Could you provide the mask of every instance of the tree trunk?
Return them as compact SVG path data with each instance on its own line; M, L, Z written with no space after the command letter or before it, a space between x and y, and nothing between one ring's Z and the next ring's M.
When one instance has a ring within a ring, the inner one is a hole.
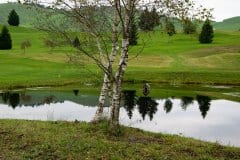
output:
M117 49L118 43L117 45L118 39L118 14L116 10L114 10L114 21L113 28L112 45L112 50L108 60L108 74L105 73L104 75L104 79L101 90L98 103L98 107L97 110L95 114L94 121L100 120L103 116L103 109L106 98L107 95L109 99L109 103L111 106L112 96L112 85L111 81L109 77L111 76L112 72L112 66L114 62L117 53Z
M127 66L128 58L128 53L129 39L127 38L128 39L123 39L122 46L122 53L120 61L117 72L115 76L115 79L113 83L113 93L111 109L111 126L114 127L118 127L119 125L119 117L120 111L121 91L122 83L124 74Z
M121 94L121 90L123 79L124 74L127 67L128 62L128 58L129 40L129 35L131 19L133 12L131 12L131 8L135 7L134 6L135 1L131 0L127 0L125 7L125 13L121 20L122 20L122 24L123 30L122 34L123 36L122 43L121 56L116 73L114 77L113 88L113 95L112 99L110 123L112 128L118 128L119 126L119 122L120 108Z
M101 119L102 117L103 119L103 110L106 97L106 93L108 92L108 87L109 79L106 73L104 76L104 80L101 90L98 102L98 106L95 114L94 121L97 121Z

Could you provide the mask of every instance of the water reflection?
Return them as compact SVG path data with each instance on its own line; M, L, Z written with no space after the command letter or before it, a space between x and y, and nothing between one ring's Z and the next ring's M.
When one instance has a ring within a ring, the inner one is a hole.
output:
M37 99L40 97L33 97L30 95L28 95L24 92L19 93L11 92L4 92L6 93L1 93L0 95L2 98L3 103L6 104L14 109L17 107L28 106L34 107L43 105L47 104L49 105L53 103L62 103L65 101L60 100L56 100L56 97L53 95L49 95L41 97L43 98Z
M150 131L159 132L164 132L172 134L177 134L182 133L183 135L207 140L217 141L224 141L225 144L232 143L240 146L240 141L239 136L240 130L238 126L240 121L239 112L240 114L240 106L238 102L235 102L223 100L211 100L211 98L206 96L200 95L193 97L186 96L181 98L176 98L170 97L166 99L147 97L138 97L136 90L131 90L129 91L123 91L122 98L122 106L120 118L122 124L133 127L135 127ZM77 93L72 90L68 91L30 91L25 91L17 92L9 91L11 92L0 93L0 119L18 119L41 120L62 120L73 121L76 119L80 121L91 121L94 116L96 109L96 105L98 101L98 96L82 94L81 92ZM107 112L109 108L103 109Z
M79 90L78 89L74 89L73 92L75 96L78 96Z
M10 106L14 109L18 106L33 106L31 107L39 106L47 104L49 105L59 103L64 103L65 100L69 100L75 102L79 104L86 105L90 107L95 107L97 103L97 97L87 97L83 95L78 95L79 90L73 90L75 97L71 95L71 98L67 98L67 96L59 96L52 93L48 95L44 94L40 96L38 95L34 95L28 94L24 92L17 93L13 92L9 92L1 93L2 101L4 104L8 104ZM139 113L144 121L146 116L147 114L152 121L154 114L158 111L158 103L151 97L136 97L136 90L124 90L122 96L122 106L127 112L129 119L132 119L134 109L137 108ZM211 104L211 100L209 96L196 95L196 102L198 103L199 109L204 120L205 119L210 108ZM186 111L188 107L194 103L194 98L192 97L185 96L181 98L180 107ZM172 111L174 104L173 105L174 98L167 98L163 104L164 111L168 114Z
M43 104L49 104L54 103L54 101L55 97L52 95L48 96L46 96L43 100Z
M207 96L197 95L196 99L199 105L199 107L202 117L205 118L207 114L208 110L209 111L211 105L210 101L211 103L211 101L210 97Z
M139 97L137 101L138 109L139 113L140 113L144 121L145 119L146 113L149 117L151 121L153 119L153 115L157 112L157 109L158 103L150 97Z
M183 96L181 99L181 106L183 110L186 110L188 106L191 106L189 105L193 104L194 98L193 97Z
M20 101L20 97L19 93L15 93L5 92L7 93L2 93L2 99L4 103L8 103L9 105L10 106L14 109L18 106Z
M4 103L7 103L9 98L9 94L11 93L7 92L5 93L1 93L2 99Z
M124 90L123 93L123 106L126 110L129 117L130 120L132 117L134 108L136 104L137 99L136 94L136 90Z
M165 109L166 113L170 113L172 109L173 105L172 101L169 99L167 99L164 104L164 111Z
M14 109L19 105L20 99L20 95L17 93L11 93L13 94L9 94L9 105L13 107L11 108L15 108Z
M148 115L150 120L152 120L154 115L157 111L157 109L158 103L150 97L137 97L136 94L136 90L124 90L122 95L123 101L123 106L127 112L129 119L132 119L133 113L133 111L136 105L137 105L138 110L141 115L143 120L145 120L146 115Z

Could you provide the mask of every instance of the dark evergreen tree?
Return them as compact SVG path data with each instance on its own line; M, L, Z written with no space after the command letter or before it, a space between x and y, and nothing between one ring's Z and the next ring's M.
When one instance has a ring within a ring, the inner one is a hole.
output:
M171 22L167 21L166 26L166 31L169 36L174 36L172 35L176 34L176 32L174 24Z
M156 8L154 7L151 12L151 16L152 22L154 26L155 27L160 25L160 17L158 13L157 12Z
M9 13L8 20L9 25L15 26L19 26L20 20L19 22L19 17L15 10L13 10Z
M184 21L183 26L183 30L184 34L192 34L196 33L197 28L196 24L195 24L189 19L188 19Z
M199 39L200 43L205 43L203 44L212 43L214 35L213 26L211 25L209 20L206 20L202 28L202 30L199 36Z
M76 36L73 42L73 46L76 48L78 48L80 46L80 42L77 36Z
M139 20L140 18L139 22L139 26L141 30L146 31L152 31L154 28L155 27L159 25L160 23L160 17L157 12L155 8L152 9L152 11L149 11L147 7L146 7L144 11L141 14Z
M152 21L150 17L151 17L151 13L149 11L147 7L146 7L144 11L141 13L139 21L139 26L141 30L146 31L152 31L153 29L153 25Z
M2 31L0 35L0 50L7 50L12 48L12 42L10 34L6 26L3 26Z
M137 45L138 35L138 30L135 20L134 20L132 21L131 22L130 30L129 39L129 44L133 46L133 45Z

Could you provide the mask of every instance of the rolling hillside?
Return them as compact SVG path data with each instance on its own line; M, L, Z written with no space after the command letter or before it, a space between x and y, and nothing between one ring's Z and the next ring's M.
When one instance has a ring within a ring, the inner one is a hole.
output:
M16 10L20 17L20 25L23 26L30 26L36 21L34 20L37 14L36 9L35 11L34 7L22 5L17 3L6 3L4 4L0 4L0 24L7 24L8 15L11 10L14 9ZM218 22L214 23L214 27L216 30L237 31L240 29L240 16L236 17L235 17L223 20L222 22ZM176 24L176 29L177 27L179 31L180 30L180 26L178 22Z
M235 17L223 20L222 22L217 22L214 24L214 28L217 30L225 30L236 31L240 30L240 16L236 17Z
M18 14L20 18L20 25L23 26L31 26L33 23L36 16L37 15L36 10L33 9L33 7L27 6L21 4L15 3L3 3L5 4L0 4L0 24L7 24L8 18L8 16L11 10L14 9Z

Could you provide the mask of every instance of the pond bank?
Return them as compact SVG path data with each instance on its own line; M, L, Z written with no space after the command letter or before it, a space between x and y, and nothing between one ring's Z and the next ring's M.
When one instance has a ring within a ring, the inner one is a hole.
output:
M21 89L30 88L47 87L51 87L56 88L60 87L77 86L81 86L81 88L88 87L92 88L95 87L101 87L101 83L100 82L94 83L85 83L81 81L71 81L61 82L55 81L57 82L52 81L54 82L40 82L42 83L31 82L13 83L1 83L0 86L0 91L3 90L10 90ZM124 85L140 85L145 83L149 83L155 85L162 85L175 86L188 85L192 86L196 85L201 86L199 85L206 86L226 86L226 88L228 88L232 86L240 87L240 82L238 83L225 82L223 81L222 83L218 82L215 83L211 82L201 82L203 83L197 82L190 82L174 83L170 83L167 81L153 81L139 80L141 81L133 80L125 80L124 83Z
M227 147L214 143L209 143L196 140L189 138L184 138L179 136L175 136L151 133L136 129L124 127L121 127L121 134L117 137L108 133L107 123L103 122L98 124L79 122L54 122L32 121L10 120L0 120L0 125L1 129L0 134L0 147L1 145L0 159L180 159L202 159L240 159L240 148Z

